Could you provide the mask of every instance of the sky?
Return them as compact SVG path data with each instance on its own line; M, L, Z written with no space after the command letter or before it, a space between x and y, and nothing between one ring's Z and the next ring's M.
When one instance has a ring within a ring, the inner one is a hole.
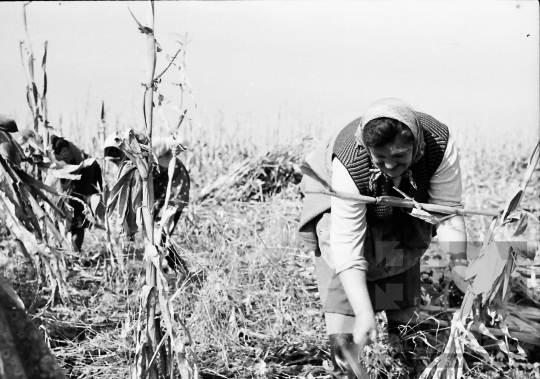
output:
M167 64L166 55L173 56L179 46L176 40L187 33L186 71L197 109L188 95L183 103L197 126L212 133L218 121L232 128L242 120L248 133L277 126L291 128L316 122L324 130L337 130L359 116L368 105L382 97L399 97L420 111L428 113L453 128L475 128L503 135L521 133L524 139L538 138L539 120L539 9L537 1L336 1L299 1L193 2L155 2L155 34L163 50L158 56L157 73ZM108 123L139 129L143 124L142 95L146 66L146 38L137 29L128 7L141 22L145 23L148 6L146 2L73 2L33 2L27 6L28 29L36 60L35 74L41 84L41 59L44 41L48 41L47 69L49 118L52 124L74 125L87 133L99 123L101 101L105 103ZM21 2L1 2L0 10L0 113L12 116L21 126L29 122L25 90L27 82L21 62L19 44L25 37ZM181 77L179 71L171 69L164 76L158 89L175 105L179 106L179 88L171 85ZM171 108L166 108L165 117L172 123L179 115Z

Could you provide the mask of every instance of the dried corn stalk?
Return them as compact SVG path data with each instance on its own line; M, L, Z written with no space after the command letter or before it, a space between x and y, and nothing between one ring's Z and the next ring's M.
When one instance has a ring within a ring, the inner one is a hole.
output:
M181 331L185 333L190 340L189 333L179 319L173 318L175 313L168 292L168 285L162 269L164 254L163 248L159 243L159 235L154 229L154 194L152 173L153 165L158 163L152 151L152 139L153 93L156 88L158 78L154 78L156 59L157 45L154 34L154 3L150 0L147 24L145 27L132 15L138 25L141 32L146 35L148 53L144 100L144 111L146 130L146 137L138 140L132 130L127 130L123 137L117 137L115 141L116 147L123 151L128 159L121 167L117 181L112 190L107 205L108 214L117 208L126 233L132 233L138 229L142 229L145 245L146 281L141 290L139 314L135 337L136 343L133 379L167 377L172 378L174 374L174 361L177 361L179 371L183 379L197 378L198 374L193 353L182 341ZM133 190L131 185L142 186L142 191ZM160 312L155 312L158 305Z
M34 59L34 55L27 24L26 7L29 3L23 4L23 16L24 24L27 40L20 42L20 50L22 63L24 68L27 80L27 101L33 116L34 130L41 136L46 147L49 143L49 130L50 128L48 120L46 95L47 93L47 80L46 67L47 49L48 41L44 42L44 52L42 60L43 82L43 87L40 94L35 80Z
M58 167L54 164L45 162L35 163L32 157L26 157L23 150L8 132L15 132L16 130L0 131L0 215L4 220L15 239L22 244L32 258L39 272L43 274L51 288L51 294L50 303L54 301L54 295L58 292L62 300L69 301L68 287L65 280L66 267L64 257L64 253L73 251L71 245L67 238L57 229L56 224L62 223L68 217L55 203L50 197L69 197L60 193L31 176L20 168L21 163L26 162L33 167L48 171L52 175L64 178L79 178L74 172L82 166ZM50 208L51 212L44 212L45 205Z
M107 241L106 242L106 249L109 256L111 258L110 261L114 269L114 257L121 266L123 263L122 254L115 255L114 245L110 230L110 224L109 219L106 215L106 210L105 206L108 202L110 194L110 190L106 180L103 180L103 188L100 189L102 196L93 196L91 199L91 207L92 213L96 215L96 217L103 225L105 229ZM106 123L104 101L102 101L101 116L101 122L98 131L99 147L98 149L104 178L107 177L107 164L104 155L105 143Z
M442 221L445 217L440 219L428 212L432 212L447 215L475 215L496 216L498 213L486 211L470 209L465 209L454 207L425 203L419 203L410 198L403 199L392 196L384 196L374 197L362 195L339 192L334 190L328 180L322 177L310 167L308 163L304 161L301 167L303 174L318 182L323 189L319 191L304 191L305 194L318 194L337 197L343 199L355 200L367 204L377 204L395 207L412 209L411 216L422 219L431 223L436 224Z
M515 262L516 254L527 256L527 250L524 246L520 237L526 229L529 217L533 216L527 212L518 209L519 205L539 159L540 147L540 142L536 147L531 157L520 188L509 200L502 215L493 219L478 256L469 266L466 280L470 281L461 308L454 314L451 326L450 336L443 353L430 364L421 375L421 379L432 378L461 378L465 369L464 350L466 346L482 355L494 368L502 369L501 364L495 361L479 343L471 331L473 327L489 338L495 340L500 349L508 356L510 365L514 364L515 360L521 360L526 357L526 353L519 345L519 341L510 334L508 326L507 312L511 277L516 267ZM500 340L491 333L486 326L486 322L489 317L498 324L505 340ZM508 341L513 340L518 342L517 353L511 352ZM535 324L524 316L520 316L530 323ZM540 334L540 329L536 332Z

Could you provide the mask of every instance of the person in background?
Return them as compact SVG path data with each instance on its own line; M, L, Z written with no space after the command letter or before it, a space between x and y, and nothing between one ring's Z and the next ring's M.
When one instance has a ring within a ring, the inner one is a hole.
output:
M175 212L172 218L169 230L171 235L172 234L178 222L184 207L187 206L189 199L190 179L188 171L178 156L184 149L178 141L171 137L154 137L152 140L152 148L154 153L158 160L158 165L154 166L153 175L154 203L154 221L158 222L161 218L160 213L164 206L169 179L168 168L171 160L175 158L175 169L172 182L171 196L170 200L175 207ZM106 159L114 163L117 167L121 168L124 163L129 163L124 153L114 145L114 141L117 137L116 133L107 137L105 142L104 155ZM169 266L176 270L179 266L185 269L185 265L183 261L179 256L175 249L169 247L166 259ZM137 133L136 138L140 144L147 144L147 139L142 133ZM167 236L163 231L160 242L162 246L166 245ZM132 189L140 189L140 185L132 185ZM138 194L132 194L130 198L134 199L138 197ZM137 172L136 180L140 181L140 177Z
M399 328L409 322L420 305L420 259L435 235L449 262L453 280L463 293L467 285L464 279L468 262L466 258L466 231L463 216L453 216L435 225L412 216L410 210L324 195L322 184L305 174L301 188L305 196L300 225L300 232L310 250L314 251L317 282L324 311L335 378L356 378L344 354L345 348L359 356L364 346L376 340L377 336L376 312L387 311L389 339L398 340ZM390 98L376 101L358 118L332 137L322 141L316 149L306 157L306 163L337 192L375 197L387 195L403 198L401 192L421 203L430 203L455 207L462 207L462 185L458 152L449 128L429 115L417 111L401 100Z
M82 167L76 174L81 175L80 180L56 179L51 175L47 176L47 180L46 184L52 185L77 199L71 199L67 201L68 206L73 208L73 217L68 226L72 236L72 241L75 251L81 252L85 231L90 226L90 222L84 214L84 207L83 203L89 205L89 200L92 195L99 194L103 186L102 171L96 160L88 166ZM72 165L78 165L90 157L71 142L61 137L55 135L51 135L50 139L53 152L56 160Z

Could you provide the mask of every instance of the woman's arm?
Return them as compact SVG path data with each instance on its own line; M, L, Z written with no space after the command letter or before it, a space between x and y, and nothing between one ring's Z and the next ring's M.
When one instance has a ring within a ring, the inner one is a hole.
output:
M428 191L429 195L429 203L458 207L462 207L462 189L461 172L458 151L452 136L450 135L448 141L446 150L441 163L433 177L431 179ZM438 224L437 231L437 235L440 247L444 252L449 263L453 280L461 291L465 292L467 285L464 279L468 263L466 254L467 246L467 237L464 216L455 216Z
M373 311L366 284L366 276L367 262L363 257L363 247L366 230L366 205L360 202L332 197L331 202L331 233L330 241L334 268L340 279L346 294L355 314L354 340L361 348L376 339L377 328ZM347 169L335 158L332 164L332 187L337 191L353 194L360 194Z
M353 332L354 342L361 348L377 340L377 327L374 313L367 288L365 272L357 269L348 269L339 273L339 277L355 315L355 323Z
M463 216L456 216L442 222L438 227L437 232L439 244L442 250L445 254L451 270L452 279L462 292L466 291L468 284L463 277L465 277L468 263L466 254L467 246L467 238L465 224Z

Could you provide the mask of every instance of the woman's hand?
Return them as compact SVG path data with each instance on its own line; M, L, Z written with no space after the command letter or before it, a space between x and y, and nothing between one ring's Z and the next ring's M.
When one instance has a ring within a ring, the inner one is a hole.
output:
M371 310L367 310L356 315L355 318L355 323L353 331L353 336L355 344L358 346L360 353L365 346L370 344L376 341L378 332L377 331L377 326L374 314Z
M339 273L339 277L355 315L355 323L353 331L354 342L356 343L361 352L363 347L375 341L377 336L377 328L374 313L367 288L366 281L365 272L357 269L349 269Z
M186 151L186 149L181 142L177 142L171 146L171 151L174 156L176 156L180 154L181 152Z
M467 259L467 238L465 224L463 216L455 216L442 222L437 229L437 236L440 247L449 261L449 266L451 270L451 276L457 287L464 293L467 291L468 284L465 280L468 262Z

